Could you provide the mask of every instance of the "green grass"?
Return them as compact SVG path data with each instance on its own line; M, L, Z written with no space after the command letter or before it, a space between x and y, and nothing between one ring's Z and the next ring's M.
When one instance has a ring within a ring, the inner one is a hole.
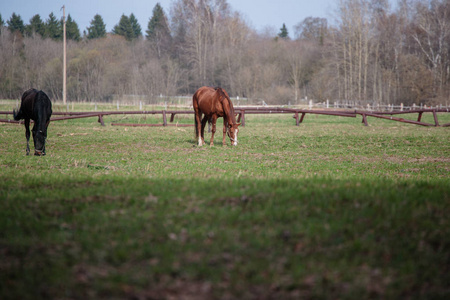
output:
M369 118L369 128L361 125L361 119L308 115L299 128L289 115L263 116L246 116L247 126L240 130L238 147L222 146L220 129L214 147L197 148L192 127L113 127L109 123L162 123L161 117L117 116L105 117L106 127L100 126L95 118L54 122L50 124L46 157L25 156L24 126L0 123L0 299L306 299L444 299L450 297L450 177L449 128L429 128ZM449 114L439 114L440 123L450 123ZM432 123L432 116L424 115L423 120ZM180 122L193 122L180 115Z

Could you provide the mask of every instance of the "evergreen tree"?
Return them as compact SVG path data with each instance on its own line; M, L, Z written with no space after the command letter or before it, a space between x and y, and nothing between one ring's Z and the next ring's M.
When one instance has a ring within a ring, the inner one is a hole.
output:
M14 12L9 20L7 21L8 27L11 32L14 32L19 31L22 35L24 32L25 27L22 18L21 19L20 15L16 15Z
M141 27L138 22L136 18L132 12L129 18L129 19L129 20L131 24L133 34L132 38L135 39L141 36L142 34Z
M52 13L50 13L49 17L46 23L45 24L45 36L50 38L54 40L61 40L62 38L62 29L61 22L57 20L56 16Z
M280 29L280 34L279 32L278 37L285 39L289 39L289 36L287 28L284 22L283 25Z
M146 34L147 39L151 40L155 40L157 36L170 36L170 32L166 15L165 14L163 9L159 3L157 3L154 8L152 18L149 20L148 27Z
M45 35L45 25L41 18L39 14L35 14L30 20L30 22L29 24L25 26L25 32L28 36L32 36L34 34L38 34L42 36L43 38Z
M106 26L101 16L97 14L93 17L95 18L90 22L91 26L87 28L88 31L87 38L90 39L102 38L106 36Z
M0 15L0 27L6 26L5 25L5 23L3 19L2 18L1 13Z
M118 24L113 28L112 33L118 35L124 36L129 41L133 39L133 30L132 25L129 18L123 14Z
M163 10L163 9L158 2L153 9L153 14L148 24L148 28L146 31L146 37L156 49L159 56L160 56L162 52L168 50L170 47L172 40L169 27L167 18Z
M70 13L67 18L66 25L66 38L69 39L77 41L79 41L81 37L80 34L79 27L78 29L78 24L71 18Z

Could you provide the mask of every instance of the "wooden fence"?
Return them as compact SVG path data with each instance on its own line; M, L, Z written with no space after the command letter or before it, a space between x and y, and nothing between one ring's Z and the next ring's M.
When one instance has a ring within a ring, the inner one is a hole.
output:
M357 117L358 115L362 117L362 123L368 127L368 117L372 117L424 126L443 127L449 127L450 123L440 124L438 120L438 113L448 113L450 109L420 109L404 111L388 111L352 110L322 110L296 109L277 107L236 107L235 112L238 117L238 121L245 127L245 116L249 114L291 114L295 120L295 125L298 126L302 123L307 114L315 114L345 117ZM162 123L156 124L141 124L111 123L112 126L195 126L192 124L173 124L174 118L177 114L191 115L195 114L193 110L157 110L153 111L118 111L84 112L54 112L50 121L54 121L93 117L97 117L99 122L103 127L105 125L103 117L111 115L130 115L145 114L162 115ZM434 120L434 124L423 122L422 117L424 113L432 113ZM417 114L417 118L413 120L397 116L407 114ZM0 111L0 115L12 116L12 111ZM0 122L13 123L19 123L11 119L0 119ZM168 122L168 115L170 115L170 121Z

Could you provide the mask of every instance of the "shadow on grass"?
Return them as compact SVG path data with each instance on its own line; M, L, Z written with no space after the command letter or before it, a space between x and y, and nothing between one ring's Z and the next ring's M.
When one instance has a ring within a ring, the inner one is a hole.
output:
M74 180L67 176L50 178L31 178L27 184L13 183L1 184L0 223L0 299L47 299L51 298L86 299L118 298L151 299L182 298L209 299L256 299L341 298L355 299L368 298L443 298L449 295L450 235L448 181L423 182L413 181L397 181L337 180L322 178L300 180L176 179L109 178Z

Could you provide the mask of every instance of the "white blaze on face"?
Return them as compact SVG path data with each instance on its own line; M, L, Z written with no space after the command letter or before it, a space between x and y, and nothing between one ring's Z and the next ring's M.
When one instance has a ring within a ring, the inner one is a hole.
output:
M237 146L238 140L238 135L237 137L238 133L238 131L239 130L235 129L235 133L234 136L235 136L233 144L235 146Z

